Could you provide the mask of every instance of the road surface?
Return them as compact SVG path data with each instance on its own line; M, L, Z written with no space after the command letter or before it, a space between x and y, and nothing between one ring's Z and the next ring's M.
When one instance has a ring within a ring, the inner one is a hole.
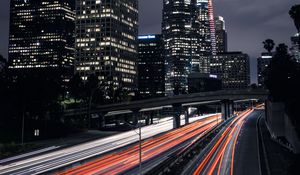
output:
M235 152L235 159L234 174L252 175L255 174L259 175L260 173L260 167L258 139L257 124L258 121L263 111L259 110L252 113L247 119L241 131L236 148Z
M43 173L73 164L77 162L91 158L123 147L134 143L138 141L138 137L135 131L129 131L109 137L86 143L64 149L28 158L28 159L17 161L7 164L0 164L0 174L18 175L37 174ZM169 118L157 124L148 126L142 128L142 139L146 139L165 132L169 131L173 129L173 119ZM196 121L200 119L210 117L214 115L207 115L205 116L197 117L189 119L191 122Z
M170 155L175 152L189 145L189 141L196 137L200 135L204 135L215 127L217 126L217 120L221 118L220 114L215 116L209 117L186 126L166 133L156 137L147 140L142 143L142 161L148 163L144 163L142 167L143 172L150 169L154 166L158 164ZM106 155L95 160L85 164L68 170L64 172L60 173L60 175L65 175L78 174L76 175L109 174L111 175L116 174L139 174L139 169L133 167L138 167L139 163L139 145L137 144L127 149L123 150L110 154ZM133 170L128 172L131 168L135 168Z
M257 138L256 123L261 112L250 109L240 114L235 118L224 128L202 152L185 170L182 174L191 174L195 175L206 174L228 175L237 174L260 174L258 150Z

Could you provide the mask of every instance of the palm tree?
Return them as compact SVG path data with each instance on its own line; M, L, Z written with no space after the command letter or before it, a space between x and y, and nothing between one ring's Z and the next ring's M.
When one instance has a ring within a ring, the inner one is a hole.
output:
M1 54L0 56L0 72L3 68L4 70L7 65L7 61Z
M275 44L273 40L271 39L267 39L262 43L264 44L264 48L269 52L267 53L271 53L271 52L274 48Z
M290 15L293 20L299 34L300 32L300 5L295 5L293 6L292 6L289 12Z
M298 42L299 50L300 48L300 5L295 5L293 6L292 6L289 12L290 17L293 19L295 26L298 32L298 38L299 36Z

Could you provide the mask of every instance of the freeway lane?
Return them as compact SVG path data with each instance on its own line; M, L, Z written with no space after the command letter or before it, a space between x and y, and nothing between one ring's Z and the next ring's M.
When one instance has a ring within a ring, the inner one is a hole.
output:
M60 150L26 159L27 160L16 161L6 165L0 166L0 174L20 175L27 174L38 174L43 173L62 167L73 164L73 163L106 153L113 150L132 144L138 141L138 137L135 131L129 131L109 137L86 143ZM162 122L154 125L148 126L142 128L142 139L146 139L154 136L158 134L166 132L172 130L173 122L170 118ZM206 115L206 116L191 118L191 122L204 118L209 117L214 115Z
M217 125L218 120L220 120L221 115L216 115L191 124L186 126L147 140L142 143L142 161L145 162L151 163L151 166L147 165L148 169L155 165L152 160L154 158L158 158L162 159L189 144L188 141L199 135L207 132L213 128ZM60 173L60 175L68 175L75 174L79 175L106 174L124 174L125 170L127 174L138 174L138 170L128 172L127 170L138 166L139 162L139 149L138 144L134 145L134 146L124 150L107 155L85 164L68 170L64 172ZM156 165L161 161L155 161ZM167 152L169 154L164 154Z
M234 174L234 168L236 165L234 159L236 157L235 152L236 147L239 134L245 122L249 116L254 115L252 110L249 109L242 113L241 113L229 123L226 127L222 129L218 135L195 160L192 165L187 168L182 174L191 174L195 175L204 174L220 174L224 175L229 174Z
M234 174L240 174L247 175L260 174L260 165L259 154L258 137L257 139L258 134L256 126L260 115L263 113L262 110L257 110L251 115L250 115L245 123L238 140L238 144L237 144L235 152L236 155L234 161L235 161Z

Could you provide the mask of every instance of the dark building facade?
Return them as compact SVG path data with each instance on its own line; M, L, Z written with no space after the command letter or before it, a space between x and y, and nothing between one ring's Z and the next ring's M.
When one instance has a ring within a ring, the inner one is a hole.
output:
M77 18L76 23L76 72L80 74L83 80L87 80L89 75L94 74L98 76L99 80L103 81L115 88L121 87L129 91L136 90L137 86L137 79L138 37L138 0L113 0L109 1L105 0L76 0L76 14Z
M35 0L11 0L10 9L10 24L9 47L9 68L18 71L25 72L22 70L31 70L29 71L42 70L48 68L61 70L65 70L71 74L73 73L74 57L75 50L74 47L75 40L74 36L75 22L75 11L74 13L75 3L73 0L45 0L41 1Z
M141 98L147 98L160 97L165 95L165 66L164 53L163 55L164 50L162 36L160 35L140 35L139 38L139 45L138 52L139 50L138 62L138 90Z
M260 55L262 56L257 59L257 69L258 87L262 88L266 88L265 85L265 81L266 71L268 68L271 62L273 55L272 53L263 53Z
M167 95L172 95L173 93L174 87L179 87L180 91L188 90L188 83L187 78L190 73L194 72L209 73L209 58L211 54L211 39L203 34L210 34L208 29L210 24L208 20L208 3L202 3L198 0L192 0L188 1L184 0L178 0L174 1L168 0L163 0L163 14L162 31L165 49L166 69L166 75L165 90ZM206 23L203 22L207 19Z
M197 93L201 92L214 91L221 90L222 88L222 81L215 75L207 74L195 73L191 73L188 78L188 84L189 90L188 88L188 93Z
M222 88L225 89L243 89L247 88L250 84L250 66L249 57L248 55L241 52L228 52L224 53L219 53L218 55L214 56L211 62L210 66L211 70L211 74L216 75L221 78L222 82Z
M218 16L216 17L215 18L215 24L216 40L216 49L217 53L222 53L227 52L227 34L225 26L225 21L223 17L219 16Z

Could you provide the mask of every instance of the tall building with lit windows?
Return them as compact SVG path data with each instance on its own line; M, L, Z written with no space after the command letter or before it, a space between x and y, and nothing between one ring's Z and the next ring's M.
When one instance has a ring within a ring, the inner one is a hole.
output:
M210 72L209 65L211 57L215 52L215 34L214 25L211 20L212 17L213 19L213 14L212 1L210 0L197 0L197 9L198 11L197 18L200 24L198 30L199 30L200 38L199 42L201 51L200 58L200 65L199 63L200 68L200 72L205 74Z
M165 67L164 50L163 41L161 35L140 35L139 38L139 45L138 52L139 50L138 62L138 87L139 93L141 98L149 98L165 96Z
M182 92L183 91L187 91L188 87L188 75L193 72L209 73L209 59L211 54L210 25L208 18L208 4L206 4L206 8L204 11L200 0L163 0L163 13L162 32L164 41L166 65L165 87L166 95L172 95L175 88Z
M137 60L138 54L137 50L138 46L138 0L76 0L76 71L85 81L89 75L94 74L98 76L99 80L105 81L116 88L121 87L128 90L132 90L136 89L137 79Z
M67 70L69 75L73 74L73 70L75 47L75 39L74 35L75 25L75 2L72 0L45 0L41 1L37 0L11 0L10 9L10 24L9 47L9 68L17 72L18 71L25 72L22 70L43 70L47 68L63 70Z
M227 52L227 34L225 26L225 22L224 18L220 16L216 16L215 19L215 25L216 41L216 52L218 53L222 53Z
M222 88L226 90L229 89L244 89L250 86L250 64L249 57L248 55L241 52L223 52L225 53L220 53L214 56L211 62L210 66L211 70L211 74L215 75L222 80Z
M258 83L258 87L262 88L266 88L265 82L267 74L267 71L271 63L272 59L274 55L274 53L262 53L260 57L257 60L257 73Z
M212 0L197 0L197 5L200 11L199 14L199 18L201 22L201 27L200 29L202 33L202 35L205 39L201 42L206 43L207 47L209 44L210 48L209 47L210 50L212 55L216 55L216 43L215 28L214 17L213 4Z

